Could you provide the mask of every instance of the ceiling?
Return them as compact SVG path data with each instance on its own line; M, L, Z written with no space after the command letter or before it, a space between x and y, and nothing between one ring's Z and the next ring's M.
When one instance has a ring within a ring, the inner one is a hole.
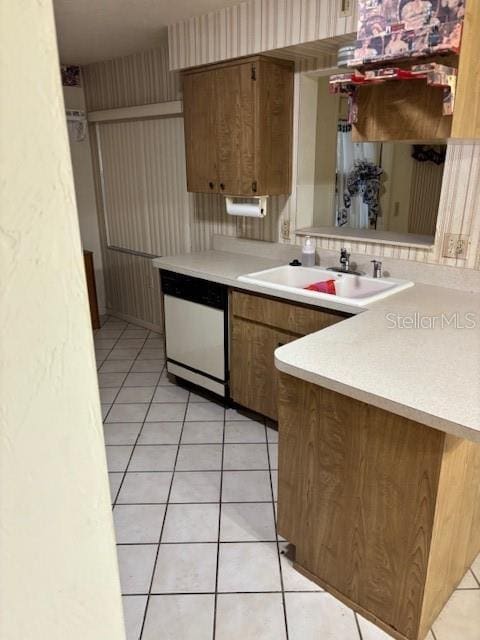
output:
M60 59L62 63L82 65L126 55L158 46L166 35L166 27L174 22L231 5L238 4L240 0L54 0L54 4Z

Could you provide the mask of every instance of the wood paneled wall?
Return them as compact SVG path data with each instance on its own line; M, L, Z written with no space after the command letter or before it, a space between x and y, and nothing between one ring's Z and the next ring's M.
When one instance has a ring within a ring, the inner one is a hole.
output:
M116 59L88 65L82 68L86 102L88 111L92 111L142 105L177 100L181 97L180 74L170 72L167 42L163 42L158 48Z
M435 235L436 223L439 206L439 200L441 192L443 179L444 164L438 165L432 162L414 162L412 175L409 216L408 223L408 232L423 235Z
M232 6L188 19L170 26L168 31L170 60L170 69L175 70L268 51L347 34L353 34L356 30L356 21L355 10L350 17L341 17L342 0L249 0ZM352 8L356 8L357 2L352 0Z
M178 117L161 118L96 124L103 169L104 214L109 246L155 255L165 255L183 253L190 250L190 221L191 195L187 193L184 146L183 119Z
M151 259L110 249L105 246L103 254L106 283L107 310L133 322L137 322L150 328L161 332L163 328L159 275L158 270L152 268Z

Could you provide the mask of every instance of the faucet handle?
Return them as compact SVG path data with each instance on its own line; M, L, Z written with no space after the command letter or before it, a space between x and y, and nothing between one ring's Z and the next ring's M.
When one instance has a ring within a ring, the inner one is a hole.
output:
M375 260L370 260L373 265L373 277L376 278L381 278L382 276L382 262L374 259Z

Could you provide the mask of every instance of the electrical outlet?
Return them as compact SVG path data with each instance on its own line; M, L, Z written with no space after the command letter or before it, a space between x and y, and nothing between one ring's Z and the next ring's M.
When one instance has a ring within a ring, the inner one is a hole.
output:
M468 247L468 236L464 235L450 234L444 234L443 257L461 259L466 259L467 255Z
M340 17L348 17L352 16L353 12L353 0L341 0L340 5Z
M282 221L281 226L281 231L282 239L287 240L291 239L290 238L290 221L287 219Z

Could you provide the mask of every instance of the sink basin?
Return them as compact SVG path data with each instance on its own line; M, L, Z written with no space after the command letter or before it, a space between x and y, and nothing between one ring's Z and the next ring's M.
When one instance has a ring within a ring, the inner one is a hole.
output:
M239 281L250 283L274 290L294 293L303 297L308 301L325 299L361 307L414 286L414 282L389 278L380 278L376 279L372 277L338 273L315 267L287 266L282 266L237 277ZM327 280L335 280L336 295L308 290L304 289L309 285Z

